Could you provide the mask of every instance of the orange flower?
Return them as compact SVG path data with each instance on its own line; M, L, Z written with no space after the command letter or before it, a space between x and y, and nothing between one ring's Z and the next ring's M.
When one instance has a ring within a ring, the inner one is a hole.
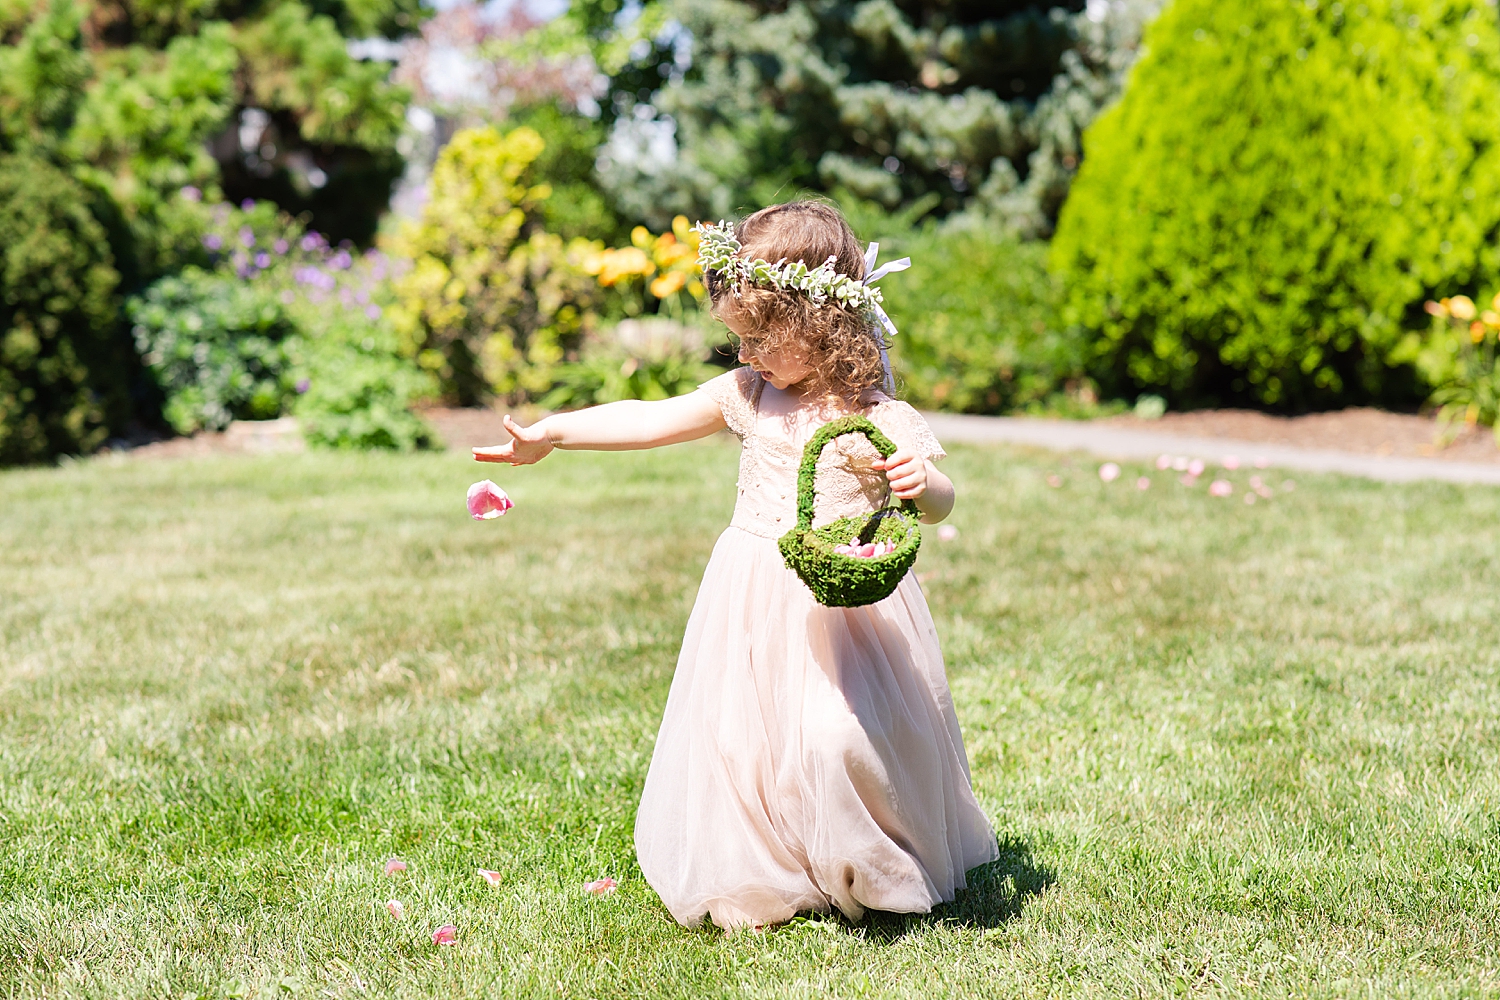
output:
M1476 321L1471 324L1469 329L1472 342L1478 344L1483 342L1485 335L1485 327L1483 323Z
M651 282L650 287L651 294L659 299L664 299L681 290L686 285L686 276L680 271L670 271L661 275Z

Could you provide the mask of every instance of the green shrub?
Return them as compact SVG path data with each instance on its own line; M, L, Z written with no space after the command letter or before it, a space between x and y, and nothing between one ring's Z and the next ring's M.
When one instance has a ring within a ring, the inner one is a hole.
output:
M1492 9L1477 0L1361 0L1359 4L1246 0L1177 0L1148 31L1146 49L1120 102L1089 129L1083 166L1061 215L1052 260L1068 288L1068 316L1098 337L1091 364L1109 389L1125 394L1149 388L1179 404L1246 403L1293 409L1366 401L1415 402L1422 397L1411 365L1422 338L1420 304L1430 293L1464 289L1495 265L1494 238L1500 219L1500 121L1493 102L1500 85L1500 35Z
M1044 265L1045 244L1023 242L992 227L946 228L930 225L881 240L881 262L908 254L914 262L909 270L892 274L880 281L887 311L900 330L892 345L892 357L903 397L918 406L962 412L995 413L1043 405L1081 374L1083 351L1076 339L1059 330L1055 322L1056 293Z
M0 157L0 465L39 462L58 454L87 452L98 446L129 413L128 385L133 360L118 334L116 287L119 279L104 231L89 208L95 197L90 191L41 158L20 154Z
M396 336L389 326L363 323L336 315L324 328L301 343L303 380L297 382L300 394L292 408L306 440L312 445L340 449L380 449L406 451L428 447L438 443L430 427L409 409L413 402L436 393L436 380L399 355Z
M138 349L165 395L164 416L175 430L186 435L202 429L220 430L236 419L270 419L281 415L295 390L291 371L295 355L289 339L297 331L283 304L270 292L232 276L189 267L179 276L161 279L127 307Z

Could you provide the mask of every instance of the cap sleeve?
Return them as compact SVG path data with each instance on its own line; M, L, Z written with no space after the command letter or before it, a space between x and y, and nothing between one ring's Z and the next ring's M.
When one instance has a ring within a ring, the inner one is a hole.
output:
M748 367L740 367L701 384L699 388L708 394L718 405L729 430L742 440L753 430L754 416L753 398L756 376L755 370Z
M887 400L877 404L870 413L871 420L886 433L899 448L908 448L925 459L936 462L946 457L946 453L921 414L907 403L893 400Z

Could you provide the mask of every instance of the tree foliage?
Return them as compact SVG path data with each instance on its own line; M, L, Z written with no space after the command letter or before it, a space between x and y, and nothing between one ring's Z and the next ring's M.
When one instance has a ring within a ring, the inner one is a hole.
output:
M846 191L893 208L935 195L939 215L977 207L1030 234L1046 234L1078 160L1078 134L1116 91L1142 22L1156 7L1150 0L1059 4L949 0L792 0L783 4L728 0L673 0L664 7L691 38L691 65L669 74L664 86L621 116L601 157L601 178L626 213L662 227L673 214L718 218L788 197L800 190Z
M1070 290L1071 317L1098 337L1095 366L1116 391L1150 390L1185 404L1246 403L1293 409L1369 400L1417 401L1409 364L1417 351L1423 298L1469 287L1497 264L1494 248L1500 218L1500 121L1493 109L1500 83L1500 35L1492 8L1469 0L1363 0L1358 4L1241 0L1177 0L1147 34L1148 57L1139 64L1122 101L1087 133L1087 158L1060 220L1053 261Z

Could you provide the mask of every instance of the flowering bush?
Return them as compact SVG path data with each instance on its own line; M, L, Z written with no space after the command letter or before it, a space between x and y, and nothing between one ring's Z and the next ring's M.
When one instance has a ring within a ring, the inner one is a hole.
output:
M1433 336L1417 364L1429 383L1438 386L1429 401L1439 407L1439 419L1443 436L1451 441L1459 426L1491 426L1500 442L1500 361L1497 357L1497 340L1500 336L1500 293L1491 301L1491 308L1481 311L1469 297L1461 295L1425 303L1425 309L1433 318Z
M706 301L706 293L697 259L700 238L684 215L673 218L671 230L655 236L644 227L636 226L631 235L631 246L596 250L584 258L584 271L596 277L600 287L613 290L623 312L632 317L654 312L679 320Z
M492 392L515 398L542 394L552 385L552 367L577 350L594 323L600 292L583 269L584 260L600 247L582 239L566 241L541 229L538 210L551 193L548 185L528 183L529 168L544 149L538 133L522 126L506 134L487 127L460 130L443 151L434 168L423 218L404 226L388 244L393 254L411 259L411 271L396 279L393 318L405 352L439 377L444 395L460 405L472 405Z
M191 267L179 277L162 279L128 305L139 350L166 396L166 418L179 433L222 428L231 420L296 414L309 443L331 447L410 449L432 443L432 431L408 409L413 401L436 393L435 380L401 354L399 337L385 313L389 279L403 273L403 264L375 251L359 255L346 243L332 247L320 233L307 232L267 203L246 202L239 208L213 205L202 243L214 264L213 272Z

